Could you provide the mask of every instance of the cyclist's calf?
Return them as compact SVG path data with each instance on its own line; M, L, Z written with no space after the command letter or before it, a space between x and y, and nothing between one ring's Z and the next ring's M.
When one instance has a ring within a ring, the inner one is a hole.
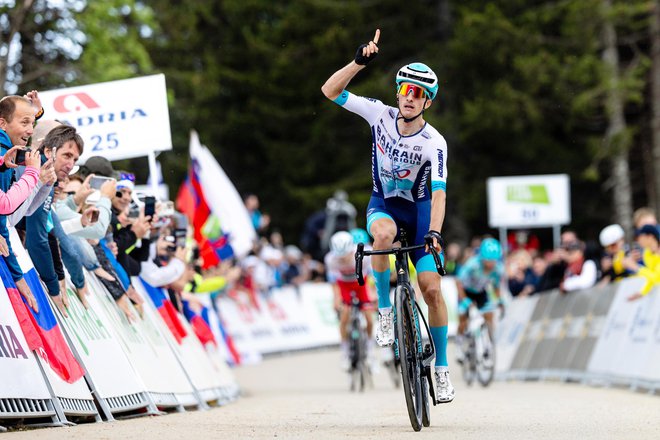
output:
M446 305L440 289L440 276L434 272L425 272L418 272L418 279L421 291L425 301L429 309L429 316L432 322L431 325L446 325L447 317ZM440 322L436 321L437 318Z

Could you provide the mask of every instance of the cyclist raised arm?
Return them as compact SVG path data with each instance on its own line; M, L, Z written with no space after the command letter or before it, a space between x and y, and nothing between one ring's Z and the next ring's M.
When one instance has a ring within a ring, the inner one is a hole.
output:
M441 233L445 215L447 144L442 135L424 120L423 113L430 107L438 92L438 81L434 72L423 63L413 63L403 66L396 75L396 107L386 105L380 101L351 94L345 89L356 74L378 55L380 30L376 30L373 40L359 47L354 60L333 74L321 88L324 95L337 104L363 117L372 127L372 166L373 190L367 211L367 230L374 239L373 248L377 250L390 248L397 239L399 228L404 228L412 244L423 244L427 235L440 251ZM447 311L441 292L441 276L437 273L433 256L421 249L410 256L418 272L418 281L429 310L430 331L437 352L435 376L437 383L438 402L451 402L454 397L454 389L450 381L446 357L447 337ZM392 345L394 340L392 303L389 294L390 271L388 257L384 255L373 255L372 267L378 293L379 317L376 339L380 346Z

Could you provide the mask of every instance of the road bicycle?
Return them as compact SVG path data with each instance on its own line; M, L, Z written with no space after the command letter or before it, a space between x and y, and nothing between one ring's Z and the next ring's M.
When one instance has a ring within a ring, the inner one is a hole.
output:
M495 369L495 348L490 328L481 312L474 304L470 304L468 312L468 318L467 329L463 336L462 347L463 354L462 365L462 376L467 385L471 385L476 378L483 387L488 386L493 380Z
M413 430L418 431L430 425L430 412L429 393L434 406L437 402L432 377L434 371L431 365L435 357L435 348L431 338L428 324L416 300L415 291L411 284L408 269L408 256L410 252L423 248L428 244L408 246L405 230L401 229L399 234L401 246L389 249L364 251L364 243L359 243L355 256L356 262L356 275L360 285L364 284L362 272L362 261L365 256L394 254L395 258L395 265L397 277L394 299L394 315L395 319L394 338L395 359L400 362L401 376L408 413ZM440 258L433 246L429 245L432 254L439 274L444 276L445 272ZM428 339L427 344L423 343L424 339ZM439 244L444 248L444 243Z
M356 292L352 289L351 294L351 307L348 321L349 327L348 331L349 339L349 356L350 364L349 368L350 386L351 391L364 391L366 385L372 385L371 371L368 361L368 356L367 347L369 335L367 335L365 318L361 309L363 304L359 299Z

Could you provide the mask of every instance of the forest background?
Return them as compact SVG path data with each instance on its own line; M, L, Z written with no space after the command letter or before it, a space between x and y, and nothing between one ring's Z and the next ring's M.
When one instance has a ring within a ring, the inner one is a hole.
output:
M567 173L571 182L572 229L593 240L603 226L616 221L632 234L632 211L641 206L660 208L660 0L493 0L414 0L406 2L390 0L198 0L194 1L137 0L0 0L0 78L5 94L24 93L32 89L45 90L160 73L165 73L174 150L159 155L165 179L173 195L186 175L189 131L196 129L242 195L253 192L260 197L263 211L271 214L273 227L282 231L287 243L297 243L306 218L321 208L336 189L344 189L359 212L358 223L364 227L364 214L371 190L370 129L362 118L340 109L321 95L320 87L332 73L352 60L358 45L371 39L376 28L381 28L380 56L350 83L350 91L395 105L394 75L402 64L420 60L431 66L440 78L439 98L424 116L448 141L448 204L444 235L465 242L474 234L496 233L488 227L486 187L487 177ZM144 183L148 167L137 160L117 166L133 170Z

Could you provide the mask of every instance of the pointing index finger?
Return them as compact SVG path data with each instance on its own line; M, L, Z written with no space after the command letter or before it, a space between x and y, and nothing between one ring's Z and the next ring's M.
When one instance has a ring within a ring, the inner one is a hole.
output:
M373 39L373 41L376 45L378 43L380 35L380 29L376 29L375 35Z

